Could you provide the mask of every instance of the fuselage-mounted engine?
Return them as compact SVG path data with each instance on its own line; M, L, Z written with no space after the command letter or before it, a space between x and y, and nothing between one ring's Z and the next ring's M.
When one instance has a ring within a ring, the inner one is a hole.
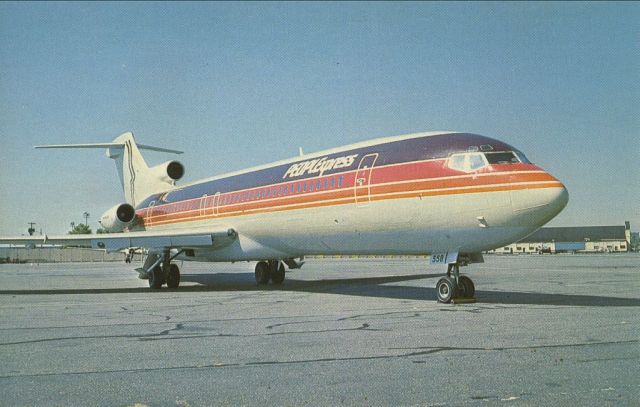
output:
M150 168L150 176L165 183L172 185L175 185L175 181L181 179L184 174L185 170L183 165L178 161L169 161Z
M109 232L121 232L130 226L134 224L136 216L135 210L133 206L127 203L126 203L116 205L108 210L101 216L100 223L105 230Z

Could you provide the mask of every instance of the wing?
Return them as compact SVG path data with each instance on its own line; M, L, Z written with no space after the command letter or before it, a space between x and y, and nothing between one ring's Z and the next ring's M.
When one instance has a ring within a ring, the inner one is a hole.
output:
M174 231L144 231L103 234L81 235L40 236L0 238L0 244L13 244L31 246L41 244L64 245L82 247L90 247L94 249L103 249L112 252L133 247L156 248L219 248L227 245L237 238L237 232L233 229L219 229L215 230L194 228Z

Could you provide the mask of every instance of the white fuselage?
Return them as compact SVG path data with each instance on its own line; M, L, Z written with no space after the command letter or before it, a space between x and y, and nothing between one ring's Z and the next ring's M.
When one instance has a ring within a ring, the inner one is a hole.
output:
M197 230L233 228L239 236L232 244L222 248L195 250L192 260L229 261L290 258L306 255L366 254L427 254L445 251L475 253L509 244L532 233L559 213L567 203L568 194L564 186L549 174L530 163L513 159L513 163L491 164L477 152L467 154L485 159L477 168L457 168L451 152L439 159L385 161L385 155L405 157L402 142L433 141L430 136L394 140L396 150L384 153L385 143L371 143L362 148L331 151L339 159L331 160L327 152L234 174L188 185L181 190L150 198L138 210L147 230L174 230L182 228ZM238 177L261 179L275 172L275 181L248 183L235 187L228 187ZM331 173L314 172L314 168L322 170L324 163L344 163L343 167ZM314 191L300 190L300 184L322 186ZM467 150L463 135L455 135L457 144ZM192 197L170 199L170 195L190 192ZM468 143L479 143L473 135ZM493 139L482 138L482 142L490 143Z

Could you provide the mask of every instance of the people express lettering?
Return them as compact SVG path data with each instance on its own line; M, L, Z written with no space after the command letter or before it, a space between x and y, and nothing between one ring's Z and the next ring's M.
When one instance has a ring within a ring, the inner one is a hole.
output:
M283 178L289 178L298 177L306 174L322 176L326 171L349 167L352 166L359 154L350 155L334 158L330 158L326 156L322 158L310 160L294 164L290 166L283 176Z

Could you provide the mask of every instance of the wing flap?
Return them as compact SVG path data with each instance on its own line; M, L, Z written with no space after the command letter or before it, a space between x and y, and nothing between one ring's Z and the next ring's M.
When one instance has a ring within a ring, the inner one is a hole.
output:
M132 247L161 248L188 248L213 246L214 241L221 239L212 234L194 234L192 235L166 236L140 236L130 237L108 238L97 238L91 240L91 247L95 249L105 249L109 252L117 251Z
M88 247L105 250L109 252L117 251L133 247L156 248L195 248L202 247L219 248L231 243L238 236L234 229L214 230L195 230L171 231L152 231L132 232L92 235L45 236L33 237L0 238L0 243L33 246L42 244L63 245L83 247Z

